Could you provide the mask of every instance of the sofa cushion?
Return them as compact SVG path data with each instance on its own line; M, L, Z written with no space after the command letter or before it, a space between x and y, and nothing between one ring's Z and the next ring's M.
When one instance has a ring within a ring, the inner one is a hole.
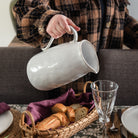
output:
M98 53L100 65L100 71L98 74L98 79L105 79L114 81L118 83L119 85L119 87L116 100L116 104L119 105L133 105L138 104L138 50L124 50L118 49L114 50L108 49L102 49L104 50L100 50L99 55Z
M60 93L59 89L55 89L50 91L41 91L34 88L30 83L27 76L26 71L26 67L27 63L32 56L42 51L38 48L26 47L0 47L0 102L5 101L3 102L10 103L27 104L31 102L54 98L60 95ZM137 101L138 93L138 50L127 50L111 49L102 49L98 54L100 65L100 71L95 78L100 79L106 79L114 81L118 83L119 85L118 93L117 94L116 105L133 105L138 104L138 99Z
M21 104L24 103L29 103L35 101L36 101L53 98L57 97L58 93L58 89L53 90L48 92L42 91L36 90L38 89L33 88L28 79L26 72L26 67L27 63L31 57L41 51L40 50L39 48L25 47L0 47L0 101L3 101L7 103L17 103Z

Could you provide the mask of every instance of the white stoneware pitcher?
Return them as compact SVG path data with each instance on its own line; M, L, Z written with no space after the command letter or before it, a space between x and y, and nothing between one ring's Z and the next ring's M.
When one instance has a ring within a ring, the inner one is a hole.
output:
M33 56L29 61L27 65L27 75L30 82L36 89L41 90L49 90L62 86L78 79L82 77L88 73L91 72L95 73L95 74L99 72L99 63L98 59L97 54L94 47L89 41L85 40L78 42L78 35L76 31L73 27L70 26L72 31L74 35L74 37L73 41L55 46L56 47L49 48L53 42L54 38L51 38L48 44L44 49L43 47L42 52L41 52Z

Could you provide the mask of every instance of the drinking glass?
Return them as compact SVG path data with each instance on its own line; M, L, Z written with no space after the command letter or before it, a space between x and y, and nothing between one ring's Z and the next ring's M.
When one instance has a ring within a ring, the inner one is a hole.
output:
M95 106L99 116L99 123L100 121L103 125L103 137L107 137L106 132L106 123L110 121L110 116L112 112L115 102L118 88L119 87L118 84L112 81L108 80L98 80L94 82L91 85L92 93L94 101Z

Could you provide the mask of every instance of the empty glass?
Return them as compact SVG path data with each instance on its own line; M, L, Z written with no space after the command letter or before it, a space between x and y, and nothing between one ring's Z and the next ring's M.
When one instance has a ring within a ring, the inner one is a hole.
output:
M118 84L112 81L108 80L98 80L94 82L91 85L92 93L95 105L96 108L99 116L99 123L100 121L103 125L103 137L106 137L106 128L105 124L110 121L110 116L114 106L116 98L117 91L119 86L118 85Z

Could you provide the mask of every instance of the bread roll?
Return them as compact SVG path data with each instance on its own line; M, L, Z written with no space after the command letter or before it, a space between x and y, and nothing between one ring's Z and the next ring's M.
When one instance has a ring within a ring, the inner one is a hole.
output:
M70 105L75 111L76 109L82 107L82 105L78 103Z
M67 112L66 113L70 121L71 122L75 122L75 112L73 108L69 106L67 106Z
M53 129L57 128L61 126L61 121L55 116L51 116L46 118L45 119L40 122L39 122L36 124L36 128L39 130L44 130Z
M69 120L65 114L66 113L60 112L55 114L51 115L53 116L56 116L60 121L61 122L61 126L66 126L70 123Z
M84 117L88 114L89 109L86 107L82 107L75 110L75 121L77 121Z
M61 103L58 103L54 105L51 109L53 113L64 112L64 114L67 110L66 106Z
M73 104L70 106L66 106L61 103L58 103L54 105L51 109L54 114L53 114L50 116L46 118L40 122L39 121L36 125L36 127L38 130L42 130L55 129L61 126L65 126L69 125L70 122L74 122L79 120L80 119L84 117L88 114L89 109L87 107L83 107L79 104Z

